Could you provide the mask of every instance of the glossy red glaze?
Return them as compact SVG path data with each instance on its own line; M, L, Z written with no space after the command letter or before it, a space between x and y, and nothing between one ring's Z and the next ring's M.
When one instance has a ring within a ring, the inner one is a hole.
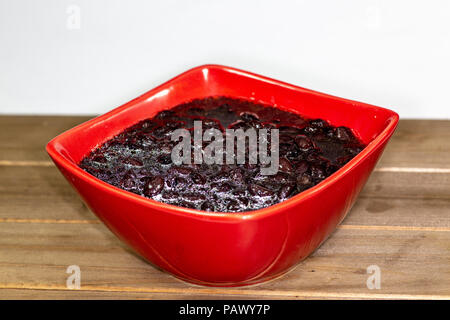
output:
M320 93L233 68L215 65L205 65L190 70L114 110L80 125L61 134L48 143L47 151L59 169L89 207L115 234L149 261L179 278L199 284L219 286L235 286L252 284L273 278L285 272L305 258L321 244L344 218L351 207L374 167L398 122L398 115L393 111ZM211 213L163 204L117 188L95 178L78 167L77 163L94 148L139 121L151 117L160 111L195 98L201 98L216 95L251 99L304 115L309 118L328 119L333 126L349 126L368 146L345 166L316 186L279 204L259 210L241 213Z

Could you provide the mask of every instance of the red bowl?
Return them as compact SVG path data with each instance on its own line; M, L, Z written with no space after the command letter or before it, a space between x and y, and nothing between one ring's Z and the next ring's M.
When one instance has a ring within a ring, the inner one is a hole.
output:
M354 203L396 127L399 117L395 112L383 108L344 99L309 90L233 68L215 65L203 65L188 71L114 110L80 125L61 134L47 144L47 152L68 181L77 191L89 207L107 226L116 235L152 263L181 279L198 284L218 286L236 286L253 284L273 278L287 271L315 250L330 234L343 219ZM263 209L240 213L212 213L165 204L125 191L103 182L79 168L76 164L94 148L139 121L153 116L160 111L192 99L218 95L251 99L312 118L327 119L332 125L350 127L367 146L364 150L339 170L317 185L283 202Z

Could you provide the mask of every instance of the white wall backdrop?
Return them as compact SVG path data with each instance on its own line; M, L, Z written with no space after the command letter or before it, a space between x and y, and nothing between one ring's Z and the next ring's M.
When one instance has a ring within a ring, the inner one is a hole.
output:
M0 113L33 114L85 114L102 113L127 101L189 68L206 63L217 63L241 68L305 87L347 98L358 100L394 109L404 118L450 118L450 0L341 0L294 1L242 0L178 0L128 1L98 0L0 0Z

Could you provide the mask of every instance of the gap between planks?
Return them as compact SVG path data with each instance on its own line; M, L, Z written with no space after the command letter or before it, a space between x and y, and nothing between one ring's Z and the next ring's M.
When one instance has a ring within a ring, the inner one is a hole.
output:
M19 289L38 290L61 291L81 291L119 292L138 293L164 293L187 294L213 294L235 296L256 296L293 298L298 297L327 298L369 299L414 299L450 300L450 295L425 295L403 294L354 293L329 292L293 290L281 291L281 290L235 289L203 288L194 287L186 289L151 287L135 287L93 286L85 286L78 290L72 289L68 289L64 286L58 285L19 284L11 284L0 284L0 289Z
M426 227L404 226L394 226L372 225L344 225L337 226L338 229L357 230L370 230L405 231L420 231L443 232L450 232L450 227ZM101 224L101 221L96 219L85 219L87 220L79 219L30 219L8 218L0 218L0 223L16 223L57 224Z

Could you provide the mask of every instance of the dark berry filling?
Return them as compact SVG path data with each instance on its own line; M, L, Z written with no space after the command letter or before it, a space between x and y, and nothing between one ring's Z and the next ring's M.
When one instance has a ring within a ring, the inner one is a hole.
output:
M345 127L334 127L321 119L308 120L296 114L246 100L223 97L210 97L189 102L159 113L151 119L144 120L132 126L94 150L79 163L80 167L101 180L127 191L162 202L179 206L217 212L239 212L259 209L270 206L285 200L319 183L343 166L365 147L354 135L350 129ZM210 128L217 128L223 132L227 129L279 129L279 171L273 175L262 175L259 164L217 164L188 164L174 165L171 156L172 149L178 142L171 141L171 134L175 129L185 128L193 131L194 120L201 120L203 131Z

